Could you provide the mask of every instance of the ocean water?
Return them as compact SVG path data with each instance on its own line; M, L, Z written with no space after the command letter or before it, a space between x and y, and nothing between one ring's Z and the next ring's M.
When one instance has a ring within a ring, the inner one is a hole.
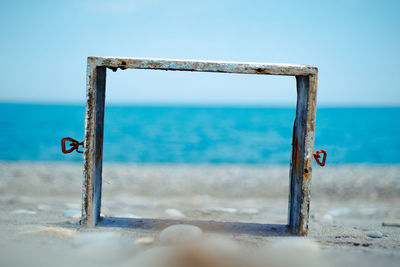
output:
M295 108L218 107L140 106L107 106L105 118L104 149L104 161L111 162L164 163L232 163L255 164L288 164L290 159L293 124L295 116ZM318 108L316 125L315 150L324 149L328 152L327 164L351 164L356 163L379 164L400 164L400 107L394 108ZM82 161L82 154L75 153L65 154L61 152L61 138L68 136L81 141L84 139L84 122L85 106L18 104L1 103L0 108L0 160L57 161Z

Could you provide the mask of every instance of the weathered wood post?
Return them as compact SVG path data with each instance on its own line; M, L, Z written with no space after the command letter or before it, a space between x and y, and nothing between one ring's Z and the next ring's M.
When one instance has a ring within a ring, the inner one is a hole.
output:
M316 74L305 76L296 76L297 88L297 98L296 115L294 124L292 144L292 153L290 169L289 209L288 220L288 225L293 234L300 235L308 235L308 228L310 201L311 178L312 170L315 122L316 110L317 76L317 72Z
M90 226L95 226L100 219L102 176L102 164L103 142L105 97L106 67L115 71L119 69L145 69L183 71L251 74L264 75L276 75L295 76L297 83L297 99L296 116L293 133L292 152L290 168L289 207L288 218L288 228L294 235L308 235L308 226L313 152L316 104L317 82L318 68L305 65L261 63L227 62L191 60L157 59L126 58L108 57L89 57L87 64L87 99L85 129L84 172L82 200L82 214L81 223Z
M81 223L90 226L95 226L100 219L102 180L102 166L103 144L104 122L105 98L106 74L106 67L102 66L97 66L95 58L88 58L87 67L87 79L86 83L87 91L87 99L85 125L85 139L84 162L84 177L82 197L82 214Z

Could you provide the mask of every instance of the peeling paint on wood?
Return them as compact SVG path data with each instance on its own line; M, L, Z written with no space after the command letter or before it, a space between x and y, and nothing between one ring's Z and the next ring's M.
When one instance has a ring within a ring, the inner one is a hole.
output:
M95 226L100 218L101 200L102 172L102 151L103 143L104 121L105 95L106 67L94 66L88 63L87 90L87 100L85 126L84 174L82 202L82 223L88 225Z
M297 98L296 115L293 132L292 153L292 157L290 169L289 213L288 222L289 227L293 234L300 235L308 235L309 208L310 202L310 195L312 168L312 164L314 140L315 117L316 109L317 78L316 74L307 76L296 76L297 86Z
M278 75L295 76L297 83L297 99L296 118L294 122L290 176L288 227L292 234L299 235L308 235L308 227L312 170L316 106L317 80L318 68L306 65L263 63L228 62L192 60L158 59L107 57L88 57L87 66L87 98L85 128L84 173L82 196L82 224L89 226L96 226L100 220L102 176L102 165L103 143L105 98L106 72L107 67L113 71L129 69L144 69L182 71L211 72L268 75Z
M283 75L292 76L300 75L305 76L317 74L317 68L306 65L286 64L264 63L230 62L212 61L190 60L162 59L129 58L116 57L88 57L88 64L95 66L103 66L111 69L115 72L118 68L124 70L129 68L134 69L150 69L161 70L184 71L211 72L233 73L252 74Z

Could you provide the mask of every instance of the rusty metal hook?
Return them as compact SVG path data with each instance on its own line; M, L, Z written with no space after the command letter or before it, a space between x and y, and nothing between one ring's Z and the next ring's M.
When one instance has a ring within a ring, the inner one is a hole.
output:
M62 152L65 154L73 152L75 150L79 153L83 153L83 151L78 149L81 144L83 148L84 146L84 141L80 142L69 137L66 137L61 140L62 150ZM66 149L66 148L66 141L72 142L69 145L72 147L68 149Z
M319 165L323 167L324 165L325 167L326 158L327 156L327 152L326 151L321 149L322 150L319 150L313 153L313 155L315 159L318 164ZM320 154L324 154L323 155L322 163L319 159L321 158Z

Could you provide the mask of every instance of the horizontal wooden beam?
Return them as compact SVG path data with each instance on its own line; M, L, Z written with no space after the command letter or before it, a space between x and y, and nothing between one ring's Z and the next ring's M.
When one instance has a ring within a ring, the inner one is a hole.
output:
M236 62L209 61L195 60L158 59L134 58L111 57L88 57L88 64L94 67L106 67L115 71L118 69L147 69L160 70L183 71L210 72L232 73L247 74L281 75L292 76L304 76L315 75L319 70L315 67L307 65L285 64L266 63Z

